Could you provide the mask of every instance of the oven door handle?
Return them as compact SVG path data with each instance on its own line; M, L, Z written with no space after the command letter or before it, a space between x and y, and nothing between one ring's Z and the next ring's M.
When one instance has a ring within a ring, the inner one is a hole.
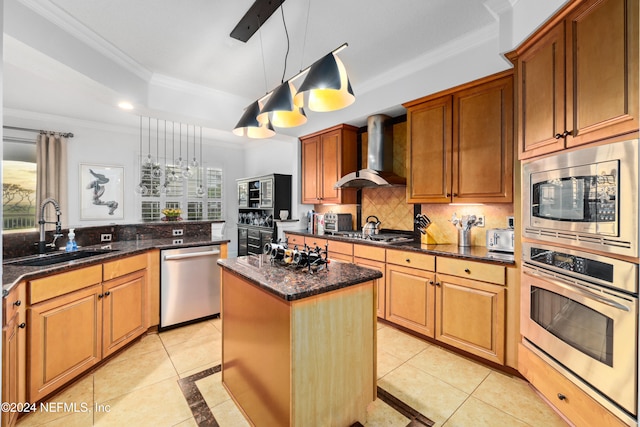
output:
M569 291L578 293L583 296L615 308L623 311L630 312L631 310L627 307L613 300L587 290L583 288L574 286L563 282L554 278L535 272L529 269L524 272L526 274L546 280L551 282L555 285Z

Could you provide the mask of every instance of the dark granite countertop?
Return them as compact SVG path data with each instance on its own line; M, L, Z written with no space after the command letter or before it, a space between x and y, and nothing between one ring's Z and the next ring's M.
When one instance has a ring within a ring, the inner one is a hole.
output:
M229 240L207 240L202 237L184 237L181 244L174 243L175 238L150 239L112 242L108 244L102 244L82 247L78 249L96 249L107 248L113 251L106 253L68 262L64 262L47 266L23 266L11 264L14 262L31 257L7 259L3 261L2 270L3 296L5 296L14 285L23 280L29 280L47 275L60 273L80 267L84 267L94 264L143 253L153 249L169 249L229 243Z
M321 236L304 231L290 230L286 230L286 233L304 236L311 236L357 244L361 244L374 246L397 250L404 250L425 253L438 256L443 256L473 260L508 265L515 265L515 260L514 255L510 253L496 252L489 251L486 247L482 246L463 247L453 244L423 244L419 241L414 242L392 243L394 244L383 243L367 240L361 240L327 234Z
M218 264L236 273L257 286L286 301L294 301L335 290L340 289L382 277L382 273L376 270L338 261L333 261L329 264L329 268L312 273L303 268L294 268L284 265L272 264L268 256L263 255L235 258L219 259Z

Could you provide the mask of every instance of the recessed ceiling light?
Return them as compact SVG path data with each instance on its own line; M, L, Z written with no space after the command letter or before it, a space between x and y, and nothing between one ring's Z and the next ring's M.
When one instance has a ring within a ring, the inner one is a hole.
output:
M126 101L123 101L118 104L119 108L126 110L132 110L134 107L131 103Z

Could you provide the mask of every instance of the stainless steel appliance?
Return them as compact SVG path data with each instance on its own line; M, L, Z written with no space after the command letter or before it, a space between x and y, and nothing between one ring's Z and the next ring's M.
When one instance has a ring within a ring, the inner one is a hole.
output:
M337 213L329 212L324 215L324 226L325 232L333 232L344 231L353 229L352 219L352 215L349 213Z
M638 266L633 263L571 249L555 247L541 243L523 243L523 258L521 324L524 345L545 359L596 400L621 417L635 419L638 401L637 361L638 351Z
M514 246L515 238L513 229L490 229L486 231L486 246L489 251L496 251L514 253Z
M160 329L212 316L220 313L220 271L217 261L220 256L220 245L215 245L163 250L161 252L161 284L160 307Z
M554 242L616 254L637 257L640 231L638 215L638 139L581 149L544 158L524 165L523 188L523 235L530 238Z
M390 230L383 230L385 231L377 234L365 235L359 231L346 231L335 233L335 235L345 238L352 239L355 241L359 241L368 240L374 242L386 244L401 243L409 243L414 241L415 239L414 235L403 232L394 232Z

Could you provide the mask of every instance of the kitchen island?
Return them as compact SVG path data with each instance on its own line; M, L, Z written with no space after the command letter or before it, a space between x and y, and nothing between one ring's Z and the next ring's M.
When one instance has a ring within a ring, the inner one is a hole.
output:
M265 255L218 260L222 268L222 382L247 419L255 426L293 426L326 425L349 426L356 422L366 423L366 406L376 399L376 288L373 281L382 276L380 272L348 263L331 262L328 269L315 272L274 264Z

